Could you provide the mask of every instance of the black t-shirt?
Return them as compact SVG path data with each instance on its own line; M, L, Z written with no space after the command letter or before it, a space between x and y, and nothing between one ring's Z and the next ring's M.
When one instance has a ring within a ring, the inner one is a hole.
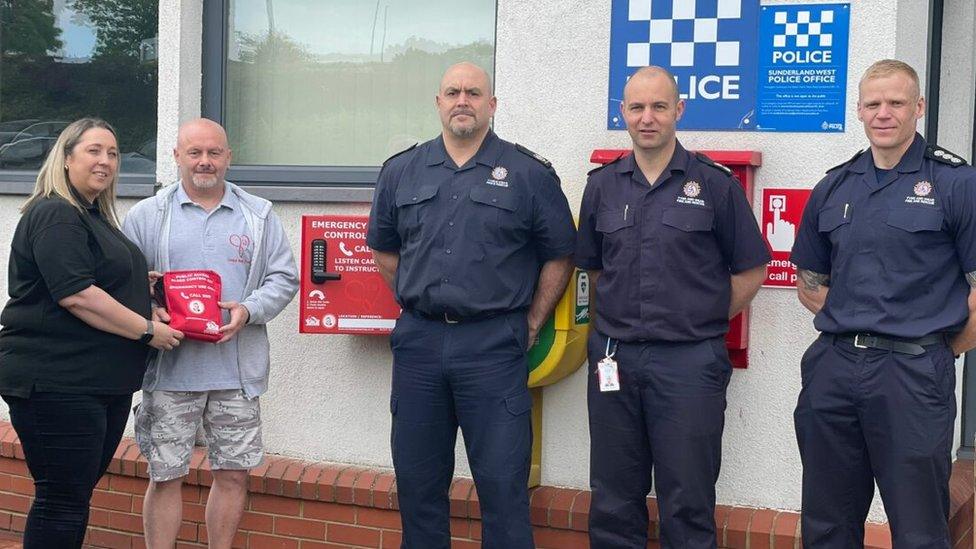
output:
M63 199L54 197L39 200L24 213L14 233L9 262L8 287L10 298L0 316L0 394L28 397L32 391L103 394L124 394L140 389L149 347L145 344L93 328L59 305L58 301L95 284L121 304L146 318L150 317L150 301L145 257L137 247L100 215L97 207L87 207L83 213Z

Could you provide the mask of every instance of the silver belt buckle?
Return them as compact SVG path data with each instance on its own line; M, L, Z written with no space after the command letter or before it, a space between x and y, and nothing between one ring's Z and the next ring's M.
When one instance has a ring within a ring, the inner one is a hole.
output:
M444 312L444 319L445 323L450 324L456 324L460 321L456 320L453 320L449 317L447 312Z
M859 343L859 339L861 336L861 334L855 334L854 341L853 343L854 347L861 349L868 349L868 346L863 344Z

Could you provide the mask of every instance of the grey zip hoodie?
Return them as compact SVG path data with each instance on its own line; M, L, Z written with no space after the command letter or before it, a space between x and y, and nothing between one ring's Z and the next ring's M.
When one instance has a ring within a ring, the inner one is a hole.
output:
M238 365L242 389L248 398L256 397L267 391L270 366L270 346L265 325L285 308L297 292L299 285L297 269L291 249L280 220L274 212L270 201L249 194L230 182L226 182L225 192L234 192L242 205L242 211L255 244L251 263L241 302L250 312L249 321L228 344L238 344ZM144 253L150 270L169 271L170 206L180 181L164 187L153 196L138 203L127 213L122 230ZM154 390L158 379L158 371L162 351L154 359L150 359L143 382L142 390Z

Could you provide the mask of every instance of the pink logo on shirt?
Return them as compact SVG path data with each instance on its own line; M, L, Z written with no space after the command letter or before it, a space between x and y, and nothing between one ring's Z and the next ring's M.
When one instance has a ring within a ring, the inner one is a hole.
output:
M232 234L229 238L230 245L236 249L239 259L247 262L251 262L251 240L247 235L241 234L242 235Z

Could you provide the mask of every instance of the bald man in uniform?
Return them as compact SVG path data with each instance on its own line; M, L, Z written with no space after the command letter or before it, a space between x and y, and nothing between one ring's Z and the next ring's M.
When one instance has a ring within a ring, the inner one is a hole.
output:
M448 491L453 477L456 433L461 429L478 494L482 517L483 548L518 549L534 547L529 519L527 485L530 465L531 431L526 352L563 293L571 273L575 230L568 204L549 161L523 147L501 140L488 126L497 105L487 73L471 63L460 63L446 70L435 100L443 128L440 136L392 157L384 164L377 184L367 239L379 267L404 310L393 331L392 446L403 532L403 548L438 549L450 547Z
M591 447L590 472L592 495L589 530L592 549L644 548L647 542L648 518L646 503L653 471L660 517L662 548L716 548L714 486L719 474L727 386L732 371L724 341L730 319L747 306L760 287L770 256L742 187L727 168L681 147L674 130L685 109L672 75L658 66L637 70L625 86L621 112L633 142L633 153L590 172L581 205L576 265L588 271L596 292L594 329L590 332L588 401Z

